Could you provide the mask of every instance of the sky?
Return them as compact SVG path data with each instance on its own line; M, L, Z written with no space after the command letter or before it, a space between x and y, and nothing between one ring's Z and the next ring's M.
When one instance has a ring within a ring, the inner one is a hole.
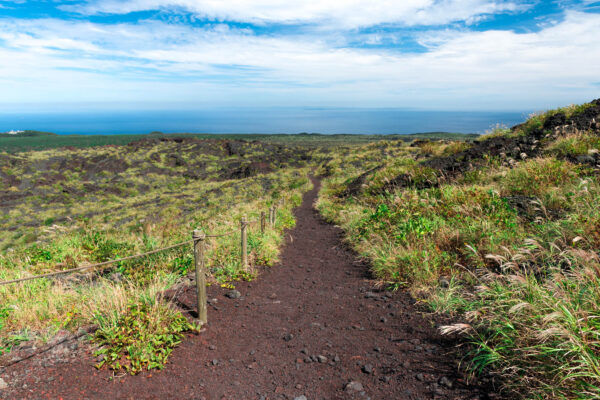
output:
M586 0L249 0L0 0L0 112L31 110L90 109L170 109L218 107L363 107L438 110L538 110L600 98L600 1Z

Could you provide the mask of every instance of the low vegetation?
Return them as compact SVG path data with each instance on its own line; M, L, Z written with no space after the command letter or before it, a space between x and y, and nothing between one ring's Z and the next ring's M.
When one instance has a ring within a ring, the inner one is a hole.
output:
M185 138L227 140L259 141L265 143L300 146L311 148L319 148L337 146L346 146L350 144L361 144L384 140L396 140L411 141L415 139L454 139L458 140L473 139L480 135L474 134L468 134L444 132L429 132L406 135L373 135L339 134L326 135L315 133L285 134L192 134L186 133L166 135L160 132L153 132L147 135L138 134L118 135L57 135L49 133L33 131L24 131L24 133L13 135L0 133L0 151L14 153L35 150L42 150L68 148L85 148L112 145L126 145L131 142L146 139L169 138Z
M272 266L277 260L282 231L295 223L291 210L301 202L301 194L311 186L308 176L310 154L306 150L262 143L188 138L157 138L134 142L129 145L79 149L59 149L13 154L0 154L0 206L2 210L0 242L0 280L7 280L67 269L146 252L191 239L192 231L199 228L212 235L237 230L233 235L208 240L206 250L210 283L232 287L236 280L254 278L257 266ZM192 245L188 245L148 256L118 263L98 274L89 271L61 276L54 279L39 279L0 288L0 351L6 352L26 340L48 340L59 330L74 330L83 325L98 325L95 341L101 346L102 365L135 373L144 368L160 368L173 347L181 340L182 332L193 328L177 310L161 297L161 292L178 285L188 283L193 263ZM242 216L254 221L271 206L278 206L276 224L261 233L257 223L248 228L249 268L242 268L239 255L239 226Z
M346 231L348 242L364 257L371 261L374 276L390 288L407 287L433 310L453 315L460 323L444 327L444 333L462 336L469 349L463 364L475 375L483 371L498 376L504 393L530 398L600 398L600 323L598 319L600 308L600 207L597 201L600 195L599 163L600 101L581 106L574 106L534 116L525 123L509 130L501 129L471 144L461 143L418 141L407 147L395 142L377 142L345 155L337 155L320 167L320 173L327 177L318 204L321 213Z

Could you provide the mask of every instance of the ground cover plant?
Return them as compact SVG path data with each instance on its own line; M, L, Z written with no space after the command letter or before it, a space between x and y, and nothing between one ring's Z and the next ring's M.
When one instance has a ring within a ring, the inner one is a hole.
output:
M254 221L270 206L278 206L276 224L262 233L255 223L248 230L249 268L243 269L239 260L239 233L207 241L206 252L210 283L231 287L240 279L253 279L259 265L270 266L277 260L282 231L295 223L291 210L301 202L301 194L311 186L308 176L311 156L308 150L283 145L243 141L162 137L139 140L126 145L60 149L9 154L0 152L0 206L2 213L0 224L0 281L78 267L149 251L191 239L194 228L217 234L239 229L242 216ZM83 325L95 324L98 328L94 339L100 346L101 365L136 373L141 369L161 367L185 330L196 329L160 293L187 282L193 267L192 249L190 245L121 263L99 274L90 271L0 287L0 351L6 352L26 340L48 340L59 330L74 330Z
M462 336L468 353L463 364L474 376L483 371L498 377L504 394L528 398L600 398L600 327L598 318L600 305L600 236L599 175L600 100L580 106L573 106L533 116L525 123L510 129L500 129L471 143L416 141L407 146L392 142L380 142L367 145L351 153L335 155L319 168L326 178L318 206L323 215L343 228L351 245L364 257L371 261L374 275L390 288L407 287L433 310L453 315L460 322L443 328L445 333Z

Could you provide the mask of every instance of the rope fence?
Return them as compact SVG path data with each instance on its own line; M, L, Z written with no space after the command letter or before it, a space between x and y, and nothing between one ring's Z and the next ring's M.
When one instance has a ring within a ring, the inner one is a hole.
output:
M12 284L45 278L51 278L80 271L97 269L97 273L106 269L113 264L120 262L148 256L161 252L184 246L189 244L193 244L194 250L198 319L200 323L207 324L206 291L206 272L204 255L205 251L205 243L207 238L219 238L232 235L240 231L240 248L241 264L243 269L248 268L247 239L247 227L260 223L260 228L261 234L264 234L266 227L266 212L262 211L259 218L254 220L248 221L244 215L240 222L240 229L235 229L221 234L206 234L201 230L194 230L192 235L193 239L143 253L89 265L43 274L6 281L0 281L0 287ZM269 208L269 216L268 222L272 228L275 224L277 207L274 206ZM282 200L277 204L281 206Z

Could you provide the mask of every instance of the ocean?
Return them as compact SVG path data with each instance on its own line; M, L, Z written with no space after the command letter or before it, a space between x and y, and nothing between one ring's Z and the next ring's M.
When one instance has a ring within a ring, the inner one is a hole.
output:
M509 127L524 121L530 112L436 111L427 111L400 109L332 108L241 108L239 109L212 109L165 111L129 111L18 113L3 113L0 109L0 132L15 130L35 130L66 134L138 134L160 131L164 133L311 133L334 134L339 133L362 134L402 134L440 131L466 133L484 133L498 124Z

